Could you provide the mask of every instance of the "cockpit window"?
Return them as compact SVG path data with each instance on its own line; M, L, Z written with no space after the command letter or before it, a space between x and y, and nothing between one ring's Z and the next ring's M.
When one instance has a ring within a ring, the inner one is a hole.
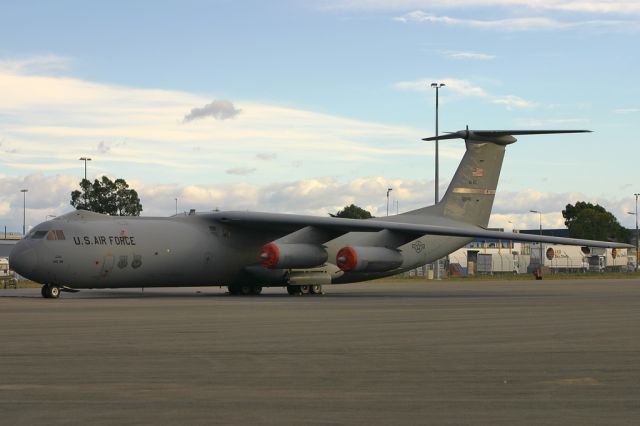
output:
M45 237L46 234L47 236L48 231L44 231L40 230L42 231L36 231L31 234L32 235L27 236L27 238L34 239L41 239Z
M65 240L65 236L62 230L49 230L47 234L47 240Z

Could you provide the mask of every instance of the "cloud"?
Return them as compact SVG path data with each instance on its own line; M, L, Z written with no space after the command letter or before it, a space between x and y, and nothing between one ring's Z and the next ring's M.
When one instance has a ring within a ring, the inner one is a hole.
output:
M473 85L470 81L453 78L434 79L432 78L426 78L414 81L400 82L394 84L394 88L405 90L427 91L432 90L430 86L432 82L442 82L446 83L446 89L442 90L451 90L457 93L471 96L488 97L489 95L483 88Z
M39 173L21 177L17 177L0 175L0 222L7 226L7 232L22 232L23 196L20 189L28 189L24 199L26 206L26 229L46 220L46 215L57 215L70 210L70 194L80 182L80 177L59 175L49 176Z
M535 104L520 97L512 95L505 96L497 96L492 98L491 101L493 103L506 106L509 108L529 108L535 106Z
M3 152L9 154L15 154L19 152L16 148L12 148L8 147L6 143L4 138L0 138L0 152Z
M578 201L585 201L600 204L615 215L623 226L632 227L632 218L630 219L628 214L634 201L630 198L617 199L590 195L580 192L557 193L549 192L542 192L531 189L526 189L518 192L498 191L496 195L490 226L502 227L509 230L513 225L518 229L537 229L539 225L539 218L538 214L531 213L530 210L537 210L542 212L542 224L544 228L565 228L564 219L561 212L568 204L574 204ZM508 224L508 219L512 221L514 225Z
M216 100L200 108L193 108L184 118L184 122L189 122L194 120L208 117L212 117L218 120L223 120L235 118L241 111L240 109L236 109L232 102L225 100Z
M97 150L98 152L104 154L108 153L110 150L112 148L103 141L101 141L98 143Z
M251 174L255 172L257 168L241 167L238 167L234 168L228 169L224 172L231 175L242 175L242 176Z
M91 163L92 170L127 178L155 179L156 183L179 182L199 183L232 179L226 172L241 158L246 159L243 167L257 170L249 175L253 181L265 183L290 178L289 167L276 167L275 157L281 165L306 164L297 170L297 177L302 178L338 173L344 178L374 173L380 169L380 164L391 160L405 162L416 167L434 154L419 141L429 129L364 121L311 111L243 100L242 120L225 120L223 126L216 120L201 120L197 126L184 125L181 118L195 105L205 105L211 101L196 93L122 86L98 83L75 78L25 74L0 70L0 114L2 121L3 150L19 149L15 153L5 156L1 173L12 175L22 175L42 170L54 173L77 167L73 163L81 153L103 155ZM441 158L460 158L462 146L452 145L441 148Z
M615 109L614 112L618 114L629 114L636 113L640 112L640 108L622 108L618 109Z
M462 60L488 60L495 59L497 56L476 52L454 51L446 52L446 56L451 59Z
M392 179L381 174L420 176L430 174L431 149L418 140L429 130L352 119L300 109L243 101L242 120L226 120L223 126L213 120L204 120L197 126L182 125L180 118L194 105L206 105L211 99L195 93L110 85L73 78L0 71L0 115L3 121L3 149L19 147L21 152L5 156L0 173L0 219L11 229L21 229L21 188L27 187L27 223L35 225L51 214L58 215L70 210L69 198L82 176L82 169L77 160L79 154L92 154L86 148L107 151L90 163L90 174L124 178L140 193L146 216L174 214L176 196L181 208L262 210L325 215L353 202L370 210L377 216L384 214L386 207L385 188L393 186L392 201L397 198L401 212L424 205L433 198L433 182L429 180ZM468 80L446 79L448 91L470 94L490 101L501 98ZM442 167L447 159L459 159L464 148L460 145L441 146ZM406 89L430 90L426 81L404 83ZM402 164L402 171L396 167L383 170L390 164ZM296 181L291 181L291 167L295 167ZM506 208L498 214L510 214L514 211ZM513 213L526 215L527 207ZM246 158L241 167L231 167ZM236 176L246 176L240 185ZM240 172L235 176L224 171ZM523 200L521 206L532 203Z
M175 198L178 198L180 212L194 208L199 211L226 210L244 210L304 214L325 216L353 203L362 207L379 217L386 215L386 189L392 187L390 209L394 213L397 200L400 213L433 203L433 179L389 179L382 176L369 176L344 181L331 177L304 179L259 185L246 183L233 183L198 185L160 184L127 179L128 184L138 192L144 208L143 216L168 216L175 213ZM618 199L590 196L579 192L557 193L546 193L531 189L519 191L497 191L490 227L501 227L507 229L538 229L539 216L528 211L534 209L543 211L542 222L545 228L564 228L561 212L569 202L588 201L601 204L615 215L624 226L632 227L634 218L625 212L634 211L635 201L633 197ZM49 176L39 173L20 178L0 175L0 221L8 225L8 231L22 230L22 195L19 190L27 187L27 223L28 227L44 221L47 215L60 215L73 210L69 203L71 191L77 188L80 177L59 175ZM449 183L443 181L443 188Z
M328 2L333 8L350 9L404 10L420 8L437 9L450 9L489 8L494 10L498 8L505 10L516 11L521 13L525 11L537 11L542 12L546 11L577 12L587 14L603 14L636 15L640 14L640 4L635 0L534 0L457 0L453 2L449 0L341 0Z
M41 73L45 72L49 73L57 71L67 71L70 67L71 60L70 58L49 54L45 55L39 55L19 58L0 60L0 71L24 74Z
M121 149L125 148L127 144L125 141L117 142L112 142L100 141L96 147L96 151L101 154L116 154L117 149Z
M274 160L277 158L277 154L273 152L264 152L256 154L256 158L261 159L259 160L269 161Z
M515 121L521 126L536 127L554 126L558 125L581 124L588 123L589 120L582 118L575 118L553 119L541 119L530 118L526 119L519 119Z
M432 90L430 86L431 82L442 82L446 84L444 91L450 90L463 96L470 96L483 98L492 103L506 106L508 108L530 108L536 106L535 103L514 95L499 96L491 94L483 88L478 86L467 80L452 78L442 78L440 79L427 78L414 81L399 82L394 85L395 88L403 90L412 90L423 91Z
M393 19L400 22L438 23L453 26L461 26L492 30L518 32L544 30L562 30L585 26L616 26L627 23L629 21L612 20L564 21L559 21L553 18L541 17L509 18L489 20L468 19L464 18L457 18L446 16L438 16L417 10Z

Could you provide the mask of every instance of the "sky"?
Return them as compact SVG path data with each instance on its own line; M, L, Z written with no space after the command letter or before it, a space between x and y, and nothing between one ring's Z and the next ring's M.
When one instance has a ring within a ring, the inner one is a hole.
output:
M470 129L590 129L593 134L524 136L507 149L490 226L511 229L537 228L540 218L529 210L541 210L543 227L563 228L562 210L568 202L587 201L604 205L626 226L635 227L635 197L640 190L637 174L640 110L640 0L539 0L448 0L190 1L0 1L0 172L0 231L21 232L25 201L27 229L53 216L71 211L70 195L84 175L83 155L92 159L87 165L88 178L123 178L139 193L145 216L169 216L178 211L244 210L325 215L353 202L379 216L386 215L386 190L391 186L390 211L401 212L434 203L434 144L420 140L435 134L435 94L430 82L446 83L440 91L440 132ZM440 187L443 194L465 150L462 141L440 142Z

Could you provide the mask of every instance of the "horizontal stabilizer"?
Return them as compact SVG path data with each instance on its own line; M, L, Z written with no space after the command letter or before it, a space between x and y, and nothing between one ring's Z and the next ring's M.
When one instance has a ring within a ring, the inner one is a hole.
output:
M592 132L589 130L471 130L467 129L434 137L425 138L421 140L428 141L455 139L463 139L467 141L484 142L491 142L502 145L511 144L517 140L513 135L529 135L552 134L575 133L583 133Z

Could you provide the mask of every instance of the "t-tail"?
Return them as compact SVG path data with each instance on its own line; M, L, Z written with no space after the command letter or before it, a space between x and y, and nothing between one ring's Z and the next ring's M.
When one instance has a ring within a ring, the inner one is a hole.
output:
M425 214L442 216L452 219L487 228L493 204L498 183L506 146L517 141L514 135L528 135L591 132L587 130L501 130L497 131L489 130L465 130L423 139L427 141L454 139L465 139L466 151L450 184L444 196L436 205L409 212L408 214L415 215Z

